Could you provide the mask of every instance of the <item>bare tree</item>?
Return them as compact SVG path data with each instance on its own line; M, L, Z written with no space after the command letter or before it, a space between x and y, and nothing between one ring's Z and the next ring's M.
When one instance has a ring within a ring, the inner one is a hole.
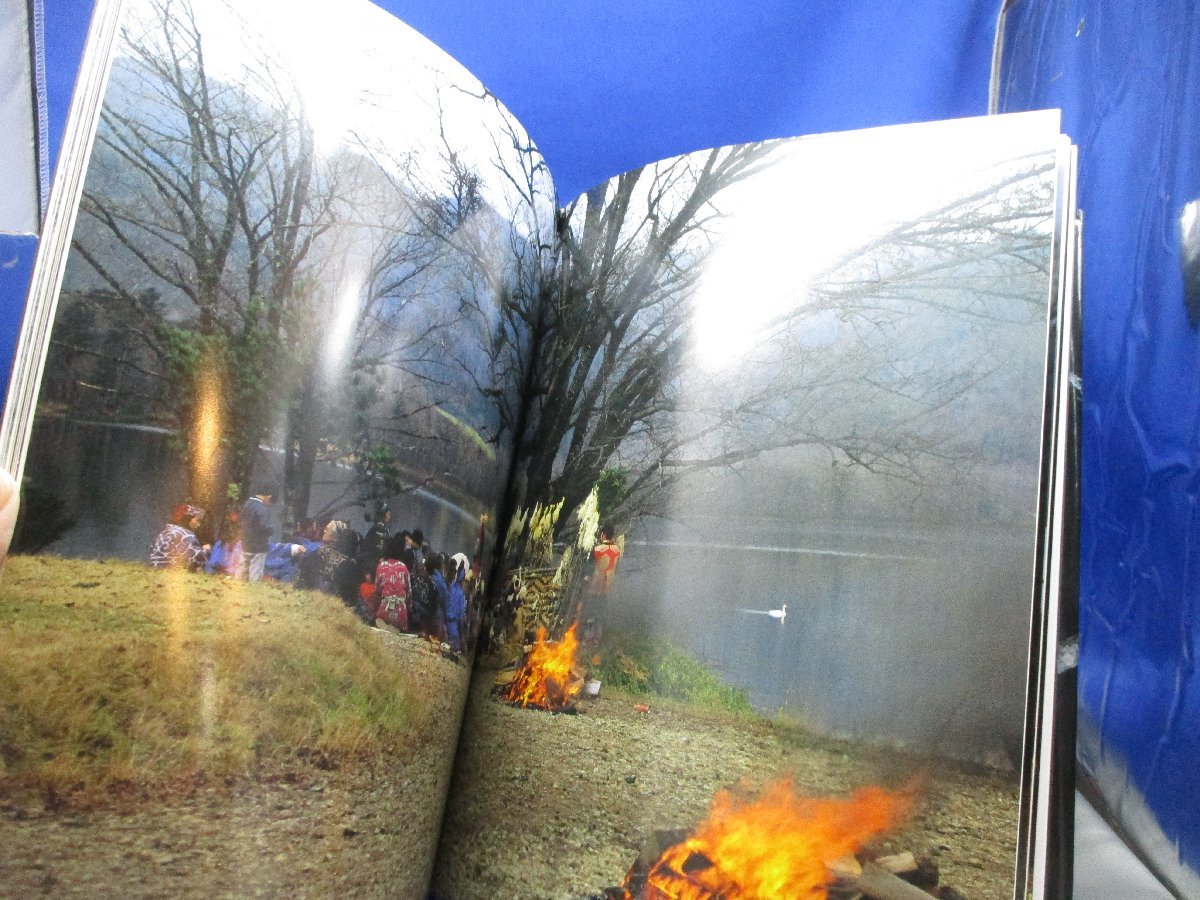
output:
M295 516L308 512L316 463L322 459L361 466L360 485L348 493L348 502L359 502L365 490L402 490L401 479L380 476L404 455L403 441L430 434L418 383L441 378L445 331L462 317L433 300L446 292L442 245L423 231L406 184L360 151L317 152L301 93L263 44L250 35L246 45L260 48L242 61L241 72L210 72L207 53L211 51L189 0L149 0L147 14L125 26L122 54L105 107L74 245L76 256L98 280L105 298L123 309L111 325L139 343L140 353L122 355L122 363L156 378L160 414L183 435L192 495L220 504L227 481L245 484L251 479L259 447L275 427L284 450L285 500Z
M690 473L736 467L775 450L820 447L833 461L915 484L952 474L961 479L987 461L980 436L1031 405L1007 396L1013 386L1004 373L1041 371L1029 330L1044 318L1052 190L1046 157L1022 161L980 175L977 189L870 240L820 276L806 293L794 296L791 311L764 327L757 346L719 376L685 364L694 317L694 291L710 249L725 227L721 192L771 165L773 145L755 145L691 155L626 174L576 200L559 215L559 259L535 302L548 305L528 398L533 412L519 454L529 501L566 499L563 519L609 471L625 471L625 514L658 509L659 499Z
M770 154L765 144L748 145L633 171L585 195L552 216L548 212L544 162L515 124L497 138L495 169L515 200L506 211L488 208L479 196L479 177L449 145L442 150L445 168L441 182L426 188L422 207L427 229L452 245L470 274L462 283L459 302L476 328L487 363L474 383L494 407L494 441L513 447L510 505L565 498L567 514L584 499L619 446L672 411L667 380L686 343L688 291L709 241L708 224L720 214L714 203L721 190L756 171Z
M286 319L296 299L296 281L316 241L332 222L331 209L339 172L316 159L311 130L295 92L278 78L268 58L250 60L241 80L219 80L207 70L205 39L187 0L154 0L148 17L127 24L121 35L124 49L103 113L94 161L84 196L73 249L126 309L126 327L143 339L149 362L169 377L168 413L186 437L191 492L212 502L224 494L212 464L222 458L227 479L243 483L250 480L261 440L271 425L268 409L272 386L294 356L286 342ZM162 301L148 304L146 287L153 287Z
M411 198L412 230L440 248L432 267L443 307L453 310L453 327L437 334L437 358L422 365L425 405L416 411L432 410L454 426L443 432L442 458L476 459L474 467L493 487L488 496L501 507L501 522L522 499L522 483L512 464L520 455L530 416L542 349L549 338L548 312L553 291L557 289L554 196L546 164L521 127L488 91L443 83L429 102L437 123L437 160L398 157L391 148L371 145L368 149L394 181L395 188ZM457 145L451 136L446 101L451 97L457 102L466 101L490 127L491 160Z
M733 468L765 454L789 448L820 448L833 462L913 484L968 482L983 470L1037 457L1038 446L1015 446L1006 438L1018 419L1037 415L1042 357L1040 338L1044 324L1049 281L1049 235L1053 206L1052 158L1043 156L1010 162L979 175L975 189L938 208L897 224L846 255L791 298L788 311L767 323L736 365L719 374L692 378L681 390L689 396L685 414L642 449L657 465L641 468L633 490L661 489L690 473L720 467ZM1019 433L1037 434L1036 422Z

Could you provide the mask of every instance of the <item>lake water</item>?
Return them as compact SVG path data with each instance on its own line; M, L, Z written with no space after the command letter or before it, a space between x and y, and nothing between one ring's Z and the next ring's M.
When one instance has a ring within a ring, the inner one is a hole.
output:
M120 426L42 419L35 428L25 475L65 503L66 513L76 520L75 524L44 551L70 557L97 557L143 560L174 506L186 499L186 476L169 433L138 426ZM436 550L472 553L478 526L477 515L424 490L392 498L393 528L421 528ZM312 506L314 510L341 495L352 473L331 465L320 465L315 473ZM366 528L362 507L337 512L361 532ZM266 453L262 467L280 469L279 454ZM276 537L282 534L276 506Z
M630 536L612 604L613 618L662 634L694 651L731 683L745 688L757 710L791 716L826 734L904 744L913 750L1002 763L1006 749L1021 733L1025 686L1032 555L1003 535L978 534L969 542L935 535L812 531L791 541L730 544L667 542ZM788 607L783 621L750 610L781 609Z

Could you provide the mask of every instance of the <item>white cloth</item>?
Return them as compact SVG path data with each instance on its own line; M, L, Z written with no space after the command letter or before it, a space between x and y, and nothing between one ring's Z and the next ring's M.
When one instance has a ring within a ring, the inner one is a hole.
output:
M31 51L29 9L27 0L0 0L0 162L0 233L17 234L36 234L39 226L39 195L37 146L33 83L33 59Z
M1074 900L1172 900L1172 895L1145 867L1133 852L1126 846L1081 794L1076 793L1075 801L1074 866Z

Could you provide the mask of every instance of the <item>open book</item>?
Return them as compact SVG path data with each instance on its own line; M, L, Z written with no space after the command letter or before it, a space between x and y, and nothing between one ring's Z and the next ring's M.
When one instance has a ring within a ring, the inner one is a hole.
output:
M537 148L495 97L429 43L373 5L131 0L99 4L44 235L0 436L1 461L23 479L22 517L0 592L0 879L12 892L49 894L481 897L1044 897L1069 884L1070 638L1073 576L1076 253L1072 152L1051 112L777 140L697 152L625 173L577 198L559 198Z

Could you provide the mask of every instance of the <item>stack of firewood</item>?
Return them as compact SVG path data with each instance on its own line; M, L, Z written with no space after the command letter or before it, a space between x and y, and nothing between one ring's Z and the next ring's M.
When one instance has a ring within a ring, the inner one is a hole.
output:
M949 886L939 884L940 875L936 864L927 857L918 859L911 851L876 858L848 856L829 866L833 879L828 889L829 900L965 900L962 894ZM644 844L641 853L630 869L623 886L607 888L600 896L603 900L675 900L647 883L647 875L666 850L688 837L688 830L666 830L658 832ZM696 865L711 864L706 861L696 861Z
M526 646L521 655L516 661L500 668L495 675L491 691L492 695L503 702L512 702L508 695L513 684L523 673L528 664L531 646ZM587 672L582 666L576 665L571 672L570 680L563 687L564 693L574 698L581 696ZM556 707L550 711L574 714L579 711L576 702L572 702Z
M514 579L515 602L514 621L514 636L521 637L535 631L537 627L552 628L558 613L560 589L554 582L553 572L535 572L525 569L518 579Z

